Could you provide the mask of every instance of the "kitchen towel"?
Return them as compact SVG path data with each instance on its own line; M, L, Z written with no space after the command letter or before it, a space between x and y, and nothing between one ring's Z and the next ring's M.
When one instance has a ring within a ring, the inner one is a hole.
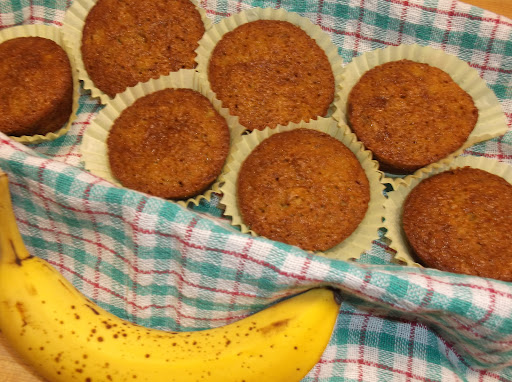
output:
M258 310L279 299L316 286L331 285L342 290L344 299L333 336L319 362L303 380L310 381L512 381L512 283L392 264L393 254L383 228L377 235L371 249L354 262L338 261L312 255L294 247L238 232L222 215L217 194L208 202L186 208L171 202L115 186L83 170L80 153L81 137L102 106L82 89L77 117L67 135L54 141L24 146L0 133L0 168L8 173L16 217L27 246L33 254L47 260L87 296L112 313L142 325L167 330L196 330L228 324ZM284 8L308 18L329 34L345 64L366 51L389 46L414 43L431 46L457 56L475 68L500 100L510 126L512 118L512 20L454 0L218 1L199 1L213 22L252 7ZM71 1L1 0L0 5L0 29L23 24L45 24L60 27ZM512 165L512 134L509 130L505 135L470 147L462 155L487 157Z

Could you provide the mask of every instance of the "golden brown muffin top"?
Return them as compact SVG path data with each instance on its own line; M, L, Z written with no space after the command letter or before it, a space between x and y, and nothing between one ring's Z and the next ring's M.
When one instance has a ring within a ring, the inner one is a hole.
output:
M190 69L195 67L195 50L205 30L200 14L192 2L188 0L98 0L87 16L83 31L81 50L85 67L94 85L111 97L140 82L144 82L183 68Z
M268 238L297 246L307 250L327 250L347 238L357 227L366 213L370 197L368 180L362 166L355 156L344 144L327 134L309 129L299 129L272 135L255 148L243 163L238 176L237 192L238 204L244 223L257 233Z
M268 126L273 127L303 120L315 119L319 116L325 116L334 98L335 84L331 66L325 53L312 38L300 28L288 22L272 20L259 20L244 24L225 34L213 50L208 67L208 75L212 88L225 107L229 108L231 114L239 116L241 124L249 130L262 129Z
M422 181L410 192L403 206L403 228L409 243L420 262L426 266L450 272L474 275L508 281L512 281L512 199L512 185L499 176L474 168L464 167L435 175Z
M125 109L115 121L107 140L109 161L113 175L126 187L164 198L175 199L183 199L200 194L219 176L227 156L230 144L230 134L226 121L217 112L206 97L195 91L188 89L165 89L140 98L132 105Z
M40 37L21 37L8 40L0 44L0 131L13 136L42 134L59 129L68 119L71 111L72 91L73 84L69 59L65 51L54 41ZM65 101L68 106L60 110L60 105ZM54 115L63 111L62 115Z
M382 64L365 73L351 91L348 98L348 117L350 125L357 136L374 155L379 162L382 170L394 173L409 173L443 158L460 148L473 130L478 118L478 111L471 97L443 71L431 65L405 60Z

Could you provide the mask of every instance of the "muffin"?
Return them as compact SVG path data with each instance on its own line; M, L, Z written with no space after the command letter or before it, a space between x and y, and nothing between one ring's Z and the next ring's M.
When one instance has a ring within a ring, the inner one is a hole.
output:
M210 186L220 174L229 151L230 141L230 134L226 121L218 113L206 97L191 89L163 89L140 98L122 112L114 122L107 139L107 148L109 163L113 176L125 187L168 199L183 199L200 194Z
M306 250L324 251L340 243L354 231L362 220L367 210L370 197L369 182L360 163L352 152L341 142L325 133L310 129L297 129L275 134L266 139L254 149L244 161L238 174L237 187L237 202L244 224L258 234L271 239L294 245Z
M55 42L49 39L40 37L18 37L0 43L0 131L11 136L21 136L42 135L59 130L69 119L72 111L73 93L73 84L70 61L65 51Z
M469 137L478 120L478 111L471 97L442 70L427 64L406 60L399 60L380 65L366 72L351 90L348 97L347 111L349 124L358 138L368 149L372 151L382 170L393 174L406 174L438 161L459 149Z
M88 14L83 29L81 51L85 69L97 88L112 97L139 82L144 82L183 68L190 69L195 67L195 50L205 30L201 15L193 3L188 0L98 0Z
M212 51L208 67L208 76L212 89L232 115L238 116L241 124L249 130L286 125L291 122L307 121L327 114L329 107L334 100L335 82L331 65L323 49L301 28L287 21L271 20L259 20L243 24L225 34Z
M420 263L426 266L450 272L474 275L508 281L512 281L512 240L510 234L512 230L512 185L502 178L486 171L469 167L462 167L435 175L420 182L409 194L404 202L402 214L402 226L409 245Z

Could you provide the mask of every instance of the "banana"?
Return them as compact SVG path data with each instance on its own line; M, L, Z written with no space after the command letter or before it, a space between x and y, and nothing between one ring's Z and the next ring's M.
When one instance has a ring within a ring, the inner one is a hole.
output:
M49 381L80 381L84 382L113 381L181 381L258 381L300 381L318 361L330 339L339 309L338 294L326 288L313 289L273 305L259 312L226 326L201 331L181 332L169 332L146 328L129 322L107 312L85 297L54 268L44 260L30 255L24 245L16 224L9 194L7 176L0 171L0 329L14 349Z

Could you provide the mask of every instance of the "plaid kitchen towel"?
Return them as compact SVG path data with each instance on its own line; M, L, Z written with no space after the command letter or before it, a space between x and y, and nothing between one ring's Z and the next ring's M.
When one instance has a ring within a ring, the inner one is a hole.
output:
M16 216L25 241L32 253L47 260L87 296L112 313L142 325L169 330L195 330L223 325L241 318L280 298L315 286L330 285L340 288L344 296L335 330L325 353L303 381L512 381L512 284L488 279L394 265L390 263L393 254L382 231L358 262L345 262L316 257L291 246L238 233L222 216L217 197L196 207L186 209L174 203L116 187L82 169L79 147L83 133L102 106L82 90L78 116L68 134L54 141L28 147L17 143L0 133L0 168L9 174ZM512 20L454 0L370 0L246 1L206 0L199 3L214 22L247 8L256 7L284 8L307 17L330 35L345 63L364 52L385 46L414 43L436 47L457 56L475 68L500 100L509 122L512 117ZM46 24L60 27L70 1L0 0L0 28L23 24ZM510 131L503 136L466 149L464 155L483 156L512 164L512 135Z

